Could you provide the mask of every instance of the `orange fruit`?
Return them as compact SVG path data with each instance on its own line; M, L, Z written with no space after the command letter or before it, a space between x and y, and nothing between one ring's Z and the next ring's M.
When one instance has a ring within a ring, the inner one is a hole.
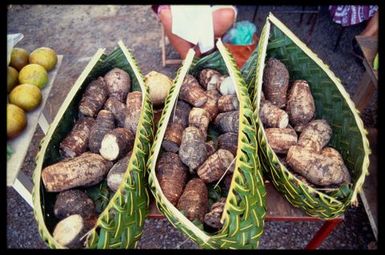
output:
M28 51L22 48L13 48L11 54L10 63L9 65L15 68L19 71L25 66L28 64L29 60L29 55Z
M19 73L19 82L23 84L24 83L31 84L35 85L41 89L44 88L48 81L48 74L46 70L43 66L36 64L29 64L21 69Z
M7 138L10 139L14 138L21 134L21 133L25 128L27 125L27 117L24 111L24 110L17 106L12 104L7 104Z
M18 106L24 110L28 112L33 110L39 106L42 100L42 95L40 90L37 86L30 84L21 84L14 88L9 95L9 102Z
M56 65L57 61L57 56L56 52L52 49L47 47L42 47L34 50L29 56L29 63L34 64L38 64L42 66L48 71L52 70Z
M18 81L18 72L14 67L8 66L7 75L7 92L9 93L13 88L13 87L17 85Z

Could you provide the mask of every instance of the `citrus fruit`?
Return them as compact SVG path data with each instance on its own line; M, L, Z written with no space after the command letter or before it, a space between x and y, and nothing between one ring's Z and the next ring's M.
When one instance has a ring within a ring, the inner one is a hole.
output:
M30 84L21 84L14 88L9 95L9 102L18 106L24 110L28 112L33 110L39 106L40 104L42 99L42 95L40 90L37 86Z
M14 67L8 66L7 75L7 92L9 93L18 82L18 72Z
M29 64L20 70L19 75L19 82L22 83L32 84L35 85L41 89L44 88L48 81L48 74L45 68L40 65L36 64Z
M9 65L15 68L19 71L25 66L28 64L29 58L29 52L22 48L13 48L11 54L10 63Z
M27 125L27 117L23 109L13 104L7 104L7 139L11 139L19 135L24 129Z
M48 71L52 70L55 66L57 62L57 56L56 52L52 49L47 47L42 47L34 50L29 56L29 63L34 64L38 64L42 66Z

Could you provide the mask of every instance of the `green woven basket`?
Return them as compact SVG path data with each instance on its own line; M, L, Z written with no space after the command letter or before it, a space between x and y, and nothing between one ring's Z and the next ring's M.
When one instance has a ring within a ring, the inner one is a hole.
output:
M46 191L41 179L41 172L43 168L62 159L59 153L59 144L71 130L78 113L78 104L89 82L106 73L114 67L120 68L129 73L132 81L132 91L142 91L142 109L132 153L124 178L116 193L112 195L111 199L104 201L106 206L99 216L96 225L87 235L86 244L87 248L105 249L110 248L134 248L141 235L145 219L148 213L149 197L145 175L145 167L153 136L153 112L147 89L144 84L143 77L133 57L123 43L119 40L118 47L108 56L104 54L104 49L99 49L90 61L73 86L59 110L47 133L41 142L39 151L36 160L36 166L33 177L34 186L32 191L34 210L34 215L38 225L38 229L42 239L47 243L50 248L65 248L55 241L51 233L57 221L54 217L53 209L56 193L50 193Z
M259 239L263 232L265 212L265 191L260 164L257 155L255 124L250 99L244 82L231 55L219 40L217 44L218 51L199 60L193 60L194 51L190 50L182 66L179 70L166 100L164 109L158 125L158 129L152 146L148 163L149 179L149 184L158 208L168 219L172 224L203 248L229 248L233 249L258 247ZM157 179L155 169L165 131L174 106L177 101L181 85L187 73L197 75L202 68L211 68L230 75L236 85L236 90L240 105L238 145L235 170L222 217L224 224L221 230L214 234L207 233L195 225L189 220L173 205L167 199L164 195Z
M368 171L370 149L363 123L352 101L340 81L328 67L302 42L283 24L270 13L262 31L258 47L242 70L243 75L248 84L249 90L253 97L254 114L256 121L260 160L264 170L278 191L293 205L304 209L306 213L312 216L327 219L333 218L343 214L348 206L357 205L357 194L361 189ZM278 59L285 64L289 72L291 80L302 79L307 80L315 101L317 118L326 119L332 127L333 133L329 145L335 148L341 153L345 163L349 170L352 177L352 184L341 185L340 188L328 191L315 189L297 178L280 162L277 156L268 144L263 125L259 117L259 111L262 86L262 78L266 60L271 57Z

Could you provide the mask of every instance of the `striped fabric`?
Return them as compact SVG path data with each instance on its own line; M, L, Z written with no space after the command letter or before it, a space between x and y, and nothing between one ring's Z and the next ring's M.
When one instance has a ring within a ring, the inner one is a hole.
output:
M357 24L369 19L376 13L378 9L378 5L330 5L329 8L330 13L334 22L343 26L349 26Z

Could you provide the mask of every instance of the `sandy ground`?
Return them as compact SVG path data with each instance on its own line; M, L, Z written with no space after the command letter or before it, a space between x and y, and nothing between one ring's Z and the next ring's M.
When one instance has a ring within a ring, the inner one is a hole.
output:
M31 51L37 47L46 46L54 48L58 54L64 55L63 61L48 100L44 113L48 116L48 122L52 120L68 92L94 53L100 48L106 48L107 53L117 47L117 41L121 39L132 51L143 73L155 70L173 77L178 66L161 67L160 26L149 6L101 6L65 5L61 6L29 5L13 5L8 7L7 27L9 33L22 32L25 37L17 46ZM351 51L351 39L364 28L363 24L348 28L341 39L340 47L334 53L333 48L340 28L331 21L327 8L323 7L309 46L336 74L341 80L347 91L352 95L363 72L362 68L355 61ZM28 205L13 189L7 187L7 248L47 248L39 236L32 209ZM364 209L361 205L346 212L345 219L325 241L320 248L327 249L367 249L369 244L374 240ZM260 249L302 249L311 238L315 231L321 226L321 222L267 222L265 230L260 242ZM165 220L147 219L139 248L145 249L162 248L199 248L189 240ZM278 13L283 10L301 10L298 6L275 7L271 6L260 6L256 21L257 28L260 33L267 14L270 10L293 31L301 39L306 40L309 27L306 22L309 15L305 15L303 23L299 25L299 14ZM38 127L21 170L31 177L34 167L34 161L40 140L45 136ZM377 105L375 96L371 105L362 115L366 127L377 127ZM254 6L239 6L238 20L252 20L254 10ZM176 56L175 52L168 46L169 56Z

